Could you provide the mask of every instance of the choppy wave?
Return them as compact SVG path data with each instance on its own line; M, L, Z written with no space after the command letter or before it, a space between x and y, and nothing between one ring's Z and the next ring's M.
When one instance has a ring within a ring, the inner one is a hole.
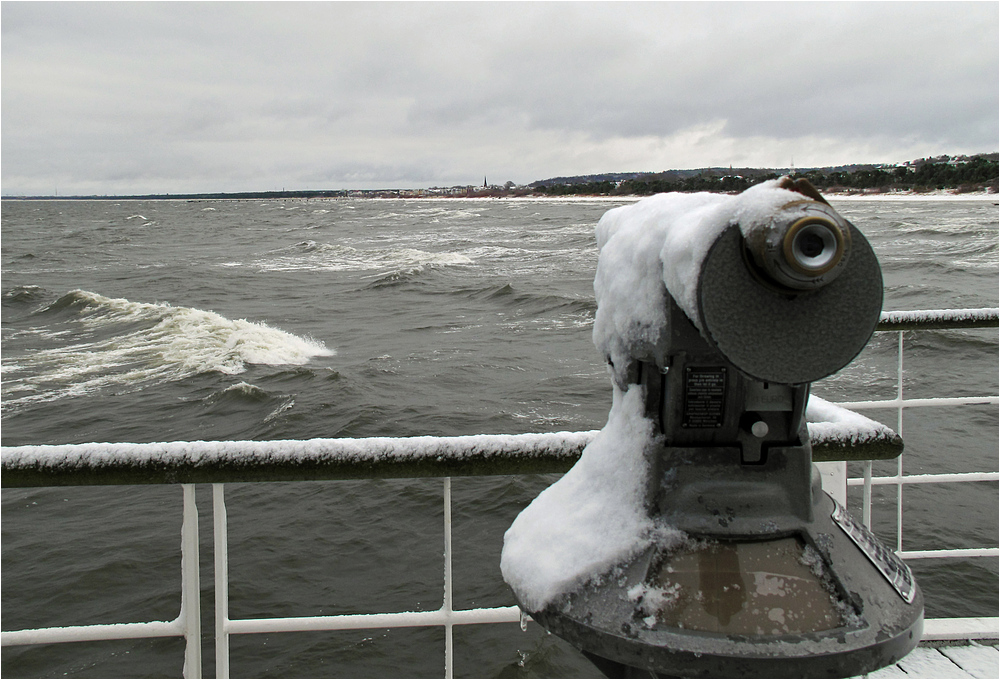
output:
M563 314L579 314L592 316L596 311L596 303L593 298L561 295L540 291L536 291L520 286L516 287L509 282L480 288L467 288L456 290L455 294L466 298L491 300L510 310L519 310L527 314L543 317L554 313Z
M17 286L7 291L3 294L3 304L18 304L20 305L33 303L37 304L44 296L44 290L41 286L27 285L23 286Z
M149 384L178 380L201 373L212 372L234 375L246 371L248 365L301 365L316 357L335 354L321 342L297 336L260 322L229 319L213 312L187 307L133 302L123 298L113 299L89 291L75 290L34 313L43 324L38 330L51 338L65 334L65 324L71 324L76 332L69 334L76 342L5 357L4 404L12 406L92 393L107 389L130 391Z
M355 248L349 245L324 243L308 240L269 253L264 257L250 263L250 266L260 271L309 271L377 272L376 276L409 276L434 268L473 264L475 260L463 254L451 252L431 252L414 248Z
M255 385L242 381L213 393L202 400L207 404L216 404L222 402L230 401L250 403L257 403L264 402L271 399L271 395L261 388Z
M240 382L215 392L201 400L207 410L217 417L232 418L239 418L253 423L257 420L258 410L265 409L260 414L260 423L269 423L294 407L295 399L290 395L274 395L255 385L244 382Z

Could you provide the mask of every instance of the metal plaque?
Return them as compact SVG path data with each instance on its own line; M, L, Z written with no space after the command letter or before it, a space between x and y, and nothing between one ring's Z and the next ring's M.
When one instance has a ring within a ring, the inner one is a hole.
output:
M686 367L682 427L689 428L717 428L723 425L725 413L727 367Z
M858 522L838 503L834 500L834 510L831 517L861 550L900 595L907 604L912 603L915 596L915 586L912 574L909 568L895 553L884 546L868 529Z

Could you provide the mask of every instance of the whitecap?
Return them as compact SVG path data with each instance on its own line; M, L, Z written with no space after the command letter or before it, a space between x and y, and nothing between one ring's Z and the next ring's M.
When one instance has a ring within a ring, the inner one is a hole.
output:
M76 312L72 322L78 325L75 335L78 339L98 338L38 351L16 358L17 372L25 375L5 381L5 403L12 406L94 393L109 388L128 391L150 384L178 380L201 373L212 372L235 375L245 372L249 365L302 365L317 357L335 355L321 341L295 335L261 322L229 319L214 312L160 303L139 303L78 290L65 296L41 312L70 309Z
M326 271L371 272L378 277L388 275L407 276L429 269L474 264L474 258L459 252L435 252L412 248L385 247L359 248L344 244L319 243L310 240L298 243L293 246L272 251L269 256L256 260L250 265L261 271Z

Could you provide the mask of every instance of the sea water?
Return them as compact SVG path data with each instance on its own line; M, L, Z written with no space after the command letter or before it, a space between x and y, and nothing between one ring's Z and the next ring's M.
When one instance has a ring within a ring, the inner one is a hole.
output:
M610 378L591 338L594 314L595 226L603 212L626 201L516 200L338 200L241 201L4 201L2 208L2 444L481 434L598 429L605 424L611 404ZM442 486L440 480L370 480L366 481L228 485L231 619L439 609L442 601ZM179 608L180 488L165 486L3 490L2 629L174 619ZM998 219L994 200L869 201L851 200L833 204L868 236L883 266L887 310L996 307L998 291ZM232 636L232 676L360 677L441 676L445 633L439 628ZM556 476L459 478L453 481L454 608L509 606L514 601L498 570L503 533L523 507ZM455 628L455 675L488 677L595 676L597 671L575 649L531 623L525 633L516 623ZM997 395L997 331L989 330L906 332L905 397ZM178 676L184 647L180 638L3 648L3 676ZM909 409L903 420L905 473L997 470L997 407ZM998 509L995 483L908 487L904 492L904 550L996 546ZM997 558L911 561L926 596L928 616L996 616ZM816 394L834 400L894 398L897 334L881 332L850 367L813 387ZM200 485L205 674L213 674L210 493ZM896 497L894 487L875 489L874 528L894 547ZM894 411L866 411L896 429ZM876 474L895 473L895 461L876 464Z

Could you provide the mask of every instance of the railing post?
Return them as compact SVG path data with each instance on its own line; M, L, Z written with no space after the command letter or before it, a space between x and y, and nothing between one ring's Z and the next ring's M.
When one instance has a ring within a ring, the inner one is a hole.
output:
M224 495L224 484L218 483L212 485L213 491L214 577L215 587L215 632L216 678L228 679L230 675L229 663L228 602L228 540L227 517Z
M180 618L182 622L186 644L183 674L185 678L202 678L202 672L200 590L198 513L196 501L196 489L194 484L182 484L183 494L182 547L181 553L182 589Z
M446 616L445 631L445 678L453 678L453 628L451 617L453 611L452 588L452 523L451 500L451 478L445 476L443 486L444 508L444 599L443 610Z
M865 527L871 529L871 523L872 487L872 472L873 464L871 460L864 461L863 472L864 483L863 488L862 515L862 522Z
M901 329L898 334L897 397L898 402L897 413L897 426L896 431L899 436L903 436L903 333ZM903 486L902 482L903 468L903 454L900 454L897 459L897 531L896 552L902 552L902 509L903 505L902 500Z

